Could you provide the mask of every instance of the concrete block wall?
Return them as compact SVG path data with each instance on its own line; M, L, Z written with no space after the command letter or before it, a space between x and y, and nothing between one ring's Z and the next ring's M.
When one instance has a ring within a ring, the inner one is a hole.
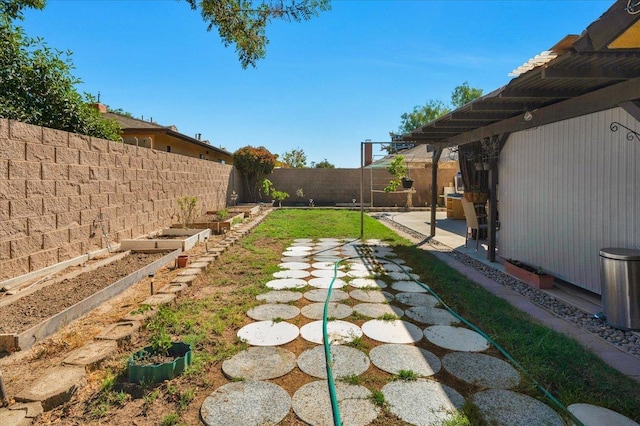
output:
M275 189L287 192L290 196L282 205L293 205L297 203L308 203L311 197L317 205L334 205L338 203L351 203L354 198L360 203L360 183L362 179L364 191L363 195L364 203L371 204L371 189L382 191L389 183L391 176L385 168L375 169L366 169L362 175L361 169L345 169L283 168L274 170L267 178L273 182ZM431 168L423 168L410 169L409 175L414 181L414 187L416 191L412 196L413 207L422 207L431 202ZM405 194L390 194L379 192L373 192L374 207L384 207L405 206L407 201ZM438 194L443 194L443 188L453 181L458 170L455 164L445 164L438 167ZM296 192L300 187L304 191L304 198L296 197Z
M130 238L134 238L176 222L179 211L176 199L186 196L198 196L198 209L216 210L225 207L233 189L242 197L242 185L232 166L80 135L0 118L0 237L0 281L18 276L106 247L105 233L111 244Z

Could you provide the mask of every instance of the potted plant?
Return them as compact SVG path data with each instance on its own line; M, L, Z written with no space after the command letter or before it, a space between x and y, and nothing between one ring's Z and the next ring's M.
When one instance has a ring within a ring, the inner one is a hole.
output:
M278 201L278 207L282 207L281 202L285 199L289 197L288 193L281 191L275 189L272 182L268 179L264 179L262 183L262 188L265 195L267 196L271 195L273 199L272 200L272 204Z
M163 381L172 379L183 372L191 363L192 355L192 350L191 345L181 342L172 342L168 333L163 328L155 330L151 340L151 345L144 348L136 352L129 357L128 364L128 378L131 383L158 383Z
M404 162L404 155L396 155L387 168L387 171L393 176L389 183L384 189L385 192L392 192L397 190L401 185L405 189L410 189L413 185L413 180L407 176L407 168Z
M505 268L506 272L535 288L542 289L549 289L553 288L554 276L546 273L540 267L536 268L519 261L509 259L505 261Z

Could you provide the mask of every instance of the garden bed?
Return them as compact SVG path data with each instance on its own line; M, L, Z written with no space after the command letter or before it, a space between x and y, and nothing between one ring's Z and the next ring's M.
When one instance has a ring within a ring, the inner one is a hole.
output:
M175 251L170 253L156 253L152 254L134 253L99 268L41 288L0 308L0 351L11 352L28 348L38 341L56 332L60 327L81 316L166 264L172 262L179 252Z
M121 242L120 250L143 251L148 252L174 250L179 249L186 251L208 238L211 234L210 229L202 229L175 227L177 228L164 229L158 234L139 239L125 240Z

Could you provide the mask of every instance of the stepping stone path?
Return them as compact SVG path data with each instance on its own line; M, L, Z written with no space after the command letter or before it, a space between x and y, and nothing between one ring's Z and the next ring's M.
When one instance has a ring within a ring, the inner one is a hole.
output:
M201 405L201 418L205 425L251 425L278 424L293 411L299 419L311 425L334 425L328 388L322 319L331 283L327 328L332 360L331 367L333 378L366 376L372 367L401 378L406 371L415 374L416 380L391 380L380 389L390 412L409 424L420 425L440 424L452 418L465 403L464 397L456 390L438 381L438 377L454 376L469 400L476 405L489 423L501 426L540 424L564 425L562 418L547 405L534 398L509 390L517 387L522 379L519 372L503 359L481 353L489 348L489 343L483 336L461 325L459 320L447 310L435 307L441 305L427 287L410 280L409 276L420 280L409 268L400 267L405 261L394 257L394 263L384 258L395 256L391 248L379 246L368 248L354 242L335 239L298 239L283 253L279 271L265 286L266 292L255 298L262 303L246 312L253 321L239 330L237 335L251 346L222 363L222 371L230 379L241 379L216 388ZM365 387L334 380L343 425L368 425L380 415L381 409L373 403L371 391ZM570 408L586 425L607 424L639 426L634 422L614 412L585 404L576 404ZM289 373L306 375L305 384L288 392L267 380L280 379L279 383L292 383ZM318 346L295 353L281 346L294 341L314 343ZM347 344L364 336L369 347L368 354ZM335 263L347 257L354 257L340 265L339 278L334 279ZM364 322L358 315L373 318ZM368 244L382 244L379 240Z

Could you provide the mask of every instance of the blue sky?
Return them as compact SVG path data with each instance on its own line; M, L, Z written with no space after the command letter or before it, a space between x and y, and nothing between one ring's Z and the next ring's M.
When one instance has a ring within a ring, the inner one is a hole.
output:
M432 99L449 102L452 89L464 82L489 92L509 82L509 72L569 34L579 34L611 6L614 1L524 1L332 0L332 10L304 23L275 22L266 32L270 40L266 56L255 68L241 69L234 47L224 47L215 31L208 32L199 14L183 2L171 0L49 0L44 11L28 11L22 25L30 36L42 36L51 47L73 51L74 75L84 80L78 90L101 95L101 102L163 125L175 124L182 133L192 136L197 134L232 152L246 145L265 146L275 155L299 148L307 154L308 164L326 159L337 167L360 167L360 141L389 141L389 131L397 131L402 114Z

